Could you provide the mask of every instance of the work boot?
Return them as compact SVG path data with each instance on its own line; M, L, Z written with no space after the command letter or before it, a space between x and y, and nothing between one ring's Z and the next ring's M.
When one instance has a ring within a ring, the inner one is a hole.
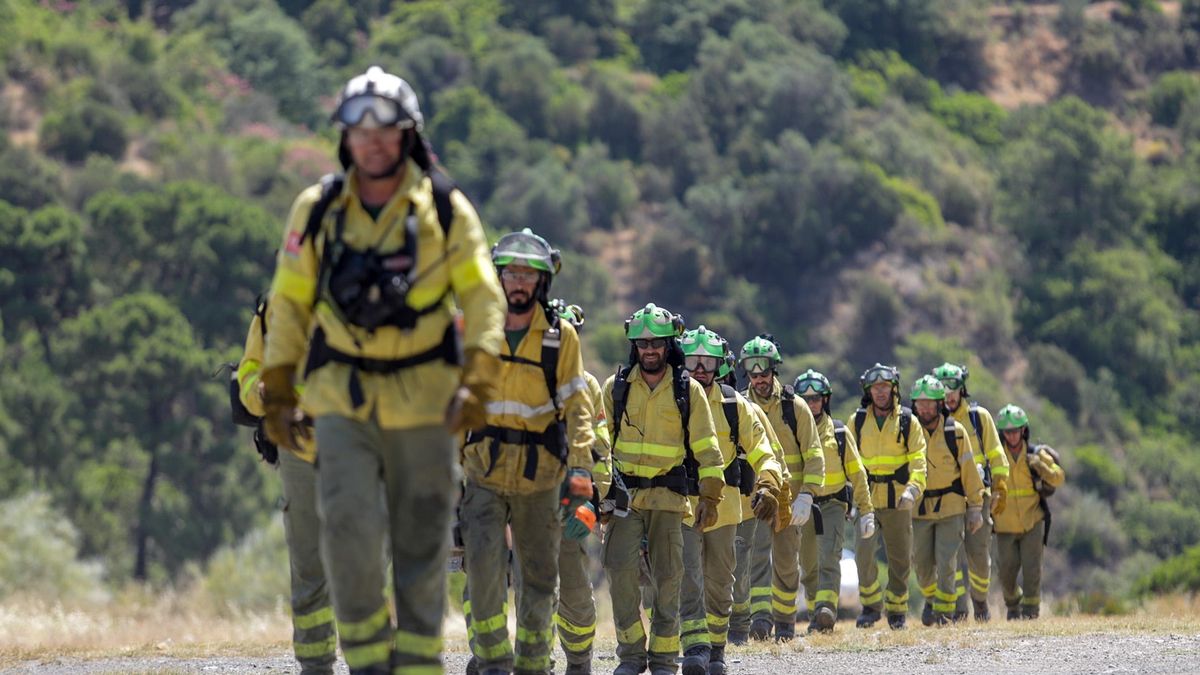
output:
M979 601L972 599L973 612L975 621L985 623L990 620L990 614L988 605L986 601Z
M639 675L646 670L646 662L641 662L623 661L617 666L613 672L613 675Z
M1039 605L1022 605L1020 609L1020 615L1022 619L1027 619L1031 620L1039 618Z
M477 660L475 656L471 656L465 667L465 675L478 675L479 673Z
M710 653L710 660L708 666L708 675L726 675L725 652L725 648L722 644L721 646L713 646Z
M707 675L710 658L711 650L708 645L694 645L685 651L681 669L682 675Z
M777 621L775 624L775 642L782 643L788 642L795 638L795 626L794 622L781 622Z
M897 613L893 614L889 613L887 617L889 627L893 630L901 630L906 628L906 615L902 613Z
M733 645L740 646L747 644L749 636L749 632L737 631L731 631L728 632L727 639L728 643Z
M952 622L957 623L964 621L968 618L968 612L965 610L957 610L948 616Z
M954 614L941 612L935 612L934 617L934 624L939 627L949 626L953 621Z
M927 627L932 626L935 622L934 612L931 603L927 602L924 605L921 616L922 625Z
M592 671L590 662L588 663L575 663L577 664L568 663L565 672L564 670L564 675L591 675Z
M673 667L662 665L656 665L652 667L650 675L675 675L675 671Z
M765 641L772 635L772 621L760 618L752 621L751 627L749 633L750 638L757 641Z
M1007 613L1006 618L1008 621L1019 620L1021 617L1021 613L1019 608L1015 607L1007 607Z
M499 668L490 668L483 671L482 670L480 675L509 675L509 671ZM522 675L519 670L517 675Z
M879 610L875 608L865 607L856 621L856 627L861 628L871 628L881 617Z
M834 629L837 619L837 615L833 608L826 606L821 606L816 612L813 621L815 623L817 631L824 633L831 633Z

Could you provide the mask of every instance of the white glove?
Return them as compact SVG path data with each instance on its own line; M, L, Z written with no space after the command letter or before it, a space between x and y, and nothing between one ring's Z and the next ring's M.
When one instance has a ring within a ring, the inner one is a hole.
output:
M810 518L813 501L812 495L808 493L800 493L793 502L791 508L792 515L790 525L804 525Z
M982 506L972 506L967 509L966 520L966 526L968 533L973 534L983 526Z
M858 529L861 539L869 539L875 534L877 527L877 521L875 513L871 512L863 515L859 519Z
M918 494L918 487L909 484L897 502L896 507L899 510L911 510L915 504L915 501Z

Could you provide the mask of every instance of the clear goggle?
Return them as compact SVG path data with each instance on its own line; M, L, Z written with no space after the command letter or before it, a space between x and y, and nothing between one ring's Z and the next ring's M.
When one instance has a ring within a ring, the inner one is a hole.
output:
M705 355L690 355L684 357L684 367L688 370L693 372L702 370L709 373L716 372L723 360L721 357Z
M948 391L954 391L963 388L964 383L961 379L955 378L949 378L940 380L947 390Z
M879 382L893 382L899 379L895 370L891 368L874 368L864 374L863 379L864 384L869 386Z
M772 362L771 358L763 356L757 356L753 357L748 357L742 360L742 365L747 374L758 374L770 371L772 367Z
M393 100L370 94L363 94L348 98L340 104L335 114L335 122L344 127L354 127L375 128L393 126L404 128L415 128L415 121Z
M823 395L823 383L818 380L811 379L798 381L795 386L795 393L804 395L803 393L810 390L818 395Z

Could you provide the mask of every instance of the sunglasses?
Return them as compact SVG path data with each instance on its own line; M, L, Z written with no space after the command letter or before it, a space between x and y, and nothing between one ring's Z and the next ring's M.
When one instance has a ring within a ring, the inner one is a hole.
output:
M645 350L654 349L654 350L663 349L667 346L667 338L662 338L644 339L634 339L634 345L639 349Z
M720 357L704 355L689 355L684 358L684 365L687 370L694 371L715 372L719 366L723 359Z
M347 98L339 107L336 113L336 118L339 123L347 127L362 126L398 126L402 128L410 128L415 126L414 120L394 101L374 95L366 94ZM368 116L372 119L371 123L366 122Z

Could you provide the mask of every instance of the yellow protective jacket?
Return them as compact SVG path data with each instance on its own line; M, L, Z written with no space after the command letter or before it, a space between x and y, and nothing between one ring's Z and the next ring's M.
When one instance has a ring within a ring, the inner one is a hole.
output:
M1040 504L1040 498L1034 487L1032 469L1028 463L1026 442L1022 441L1021 446L1009 456L1010 464L1009 486L1006 509L994 517L994 532L1006 534L1023 534L1029 531L1044 518L1045 514ZM1065 473L1045 450L1038 452L1049 466L1049 471L1040 472L1041 479L1047 484L1056 488L1062 485L1065 480Z
M455 217L445 237L438 219L430 180L410 159L403 182L375 221L364 209L358 197L356 172L350 169L342 192L332 201L319 234L310 241L300 242L311 209L322 191L318 184L301 193L291 208L273 282L265 367L296 366L304 359L314 326L322 330L330 347L352 356L393 361L426 353L442 344L454 318L456 301L464 316L463 347L498 355L502 341L506 304L477 214L467 198L457 190L450 195ZM319 262L326 236L340 210L344 209L344 239L346 246L361 250L375 245L384 252L402 248L410 203L418 219L417 278L408 295L408 303L417 310L440 304L440 309L420 316L411 331L385 325L372 332L343 322L318 288ZM383 428L409 428L442 424L446 407L460 381L461 368L439 358L389 374L358 373L366 403L354 408L349 391L351 365L332 362L308 374L302 404L313 416L340 415L364 421L374 415Z
M853 421L847 425L849 433L853 436L868 475L874 509L895 508L895 503L908 485L914 486L918 489L917 499L919 503L926 481L926 442L918 419L910 411L909 416L910 431L906 445L901 433L900 422L901 407L898 403L884 420L882 427L878 425L871 408L867 409L860 436ZM907 464L909 476L906 484L894 480L879 482L872 478L881 479L902 469Z
M765 411L783 448L783 457L791 477L791 492L793 496L803 492L816 495L823 483L825 470L825 457L821 439L812 414L805 402L797 396L793 396L791 401L783 401L783 385L775 378L772 393L767 399L760 398L751 387L747 391L748 397ZM795 435L783 418L783 405L791 405L795 411L797 426Z
M869 488L861 457L854 439L847 428L844 433L845 445L845 453L844 462L839 453L833 418L828 414L822 414L816 422L818 432L824 449L825 465L824 483L815 496L820 497L840 493L848 482L851 488L851 500L861 514L873 512Z
M239 397L246 408L251 414L261 417L264 413L264 407L258 385L260 378L263 359L265 329L261 318L256 311L251 322L246 338L243 355L237 370L237 379L240 391ZM314 464L316 456L315 438L310 437L309 439L299 438L301 452L295 454L304 461ZM297 393L302 392L302 387L297 385ZM284 448L279 448L283 451L291 451Z
M603 404L603 391L597 378L588 371L584 371L583 375L587 383L588 394L592 403L593 417L593 432L595 437L592 454L594 462L591 468L593 479L599 494L603 498L607 493L611 485L612 470L611 447L611 439L609 435Z
M980 469L974 461L974 456L966 427L952 418L949 419L958 447L958 458L954 457L947 443L945 430L946 418L939 414L933 430L921 426L926 442L926 462L927 466L926 489L914 512L914 519L938 519L965 513L967 506L982 506L984 490ZM941 491L951 488L957 478L965 495Z
M755 414L749 401L742 395L734 392L738 418L738 440L736 446L731 438L731 428L723 409L725 399L721 385L715 384L706 391L708 404L714 421L717 439L726 469L737 459L737 444L746 451L746 459L754 469L760 481L764 473L772 477L776 486L782 486L781 466L776 459L764 427ZM726 484L718 511L718 521L704 532L712 531L721 527L738 524L744 519L743 498L737 485ZM691 517L685 519L685 525L693 525ZM698 498L692 497L693 511Z
M486 436L464 446L463 467L468 480L502 495L542 492L561 485L567 468L593 469L592 451L595 441L592 423L592 403L583 369L579 338L573 326L565 321L559 321L559 350L556 372L557 395L566 432L567 452L565 464L542 444L531 451L527 445L498 442ZM553 432L558 414L541 367L543 338L550 325L542 307L536 306L529 329L513 354L506 340L501 346L503 362L496 388L496 399L486 404L487 426L534 433ZM527 465L531 461L536 465L532 481L526 478Z
M952 415L956 421L960 423L967 429L975 461L982 468L986 462L990 468L993 478L1009 476L1009 463L1000 441L993 417L987 409L979 405L975 407L979 421L979 429L975 428L970 419L970 402L964 399ZM983 447L979 447L981 436L983 441ZM990 493L990 489L986 489L985 494Z
M646 383L638 366L634 366L627 377L629 385L624 420L614 420L613 388L615 375L606 380L603 391L604 409L610 432L615 435L612 452L614 469L631 476L652 479L682 465L686 457L683 434L683 425L673 392L673 367L668 366L664 377L652 391ZM687 422L691 448L699 467L698 478L715 478L723 481L724 463L717 439L712 415L703 388L689 377L690 418ZM631 508L642 510L664 510L692 515L689 499L665 487L638 489L631 487Z
M783 454L782 446L765 412L759 405L748 398L743 397L763 428L780 472L781 481L780 486L781 490L780 501L790 497L790 489L787 494L782 494L782 489L790 480L790 474L787 468L786 462L781 461ZM752 502L752 496L740 496L742 515L741 523L754 517ZM781 508L785 505L780 503Z

